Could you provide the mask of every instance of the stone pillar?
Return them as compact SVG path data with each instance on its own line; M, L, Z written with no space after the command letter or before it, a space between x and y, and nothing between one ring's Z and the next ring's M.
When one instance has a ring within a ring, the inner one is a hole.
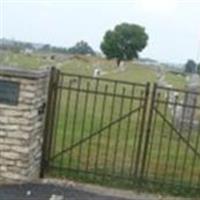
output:
M0 183L9 183L21 181L29 181L38 178L39 176L41 161L42 150L45 104L47 99L48 75L48 71L25 71L4 67L6 68L0 68Z

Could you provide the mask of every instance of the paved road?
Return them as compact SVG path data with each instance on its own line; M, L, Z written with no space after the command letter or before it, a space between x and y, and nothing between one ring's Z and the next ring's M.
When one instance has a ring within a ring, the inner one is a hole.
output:
M63 187L50 184L25 184L21 185L18 185L0 186L0 200L126 200L128 199L119 198L108 196L101 195L84 191L76 189L72 187L66 186L68 187Z

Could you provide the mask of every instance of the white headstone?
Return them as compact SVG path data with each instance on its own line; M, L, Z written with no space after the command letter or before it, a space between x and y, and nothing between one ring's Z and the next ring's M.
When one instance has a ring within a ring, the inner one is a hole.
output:
M176 116L175 115L177 124L180 128L181 125L184 129L188 129L192 124L192 127L196 127L198 126L198 122L196 118L195 120L195 110L194 106L196 106L198 95L195 93L198 92L198 88L200 84L199 76L195 74L192 75L187 77L187 89L189 93L188 92L187 96L185 95L183 102L182 100L182 105L177 107L177 109L179 109L178 113ZM178 108L179 107L181 108Z
M97 77L101 75L101 73L100 69L96 69L98 68L94 69L93 76L93 77Z
M121 60L119 67L120 71L125 71L124 64L123 60L122 62Z
M189 78L188 84L188 88L192 88L199 87L200 83L200 78L198 74L192 74Z

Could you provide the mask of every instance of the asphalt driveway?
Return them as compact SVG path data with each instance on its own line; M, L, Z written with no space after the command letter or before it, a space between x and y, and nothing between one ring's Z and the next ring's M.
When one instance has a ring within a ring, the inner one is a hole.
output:
M14 185L0 186L0 200L126 200L128 199L114 197L110 196L107 196L103 194L102 195L81 190L68 186L64 187L51 184L23 184L21 185Z

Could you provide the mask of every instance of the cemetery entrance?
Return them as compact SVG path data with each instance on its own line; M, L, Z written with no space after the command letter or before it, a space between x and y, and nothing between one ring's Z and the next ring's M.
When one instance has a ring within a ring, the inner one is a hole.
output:
M160 87L155 85L152 91L149 83L145 84L122 81L117 81L104 78L96 78L87 76L64 73L56 69L52 69L49 91L49 101L47 107L47 112L44 142L44 154L43 159L42 172L54 176L64 177L94 182L126 186L129 185L152 185L159 187L172 188L175 186L183 188L199 190L200 186L200 144L199 140L200 136L199 120L200 108L200 94L196 92L183 91L170 88Z

